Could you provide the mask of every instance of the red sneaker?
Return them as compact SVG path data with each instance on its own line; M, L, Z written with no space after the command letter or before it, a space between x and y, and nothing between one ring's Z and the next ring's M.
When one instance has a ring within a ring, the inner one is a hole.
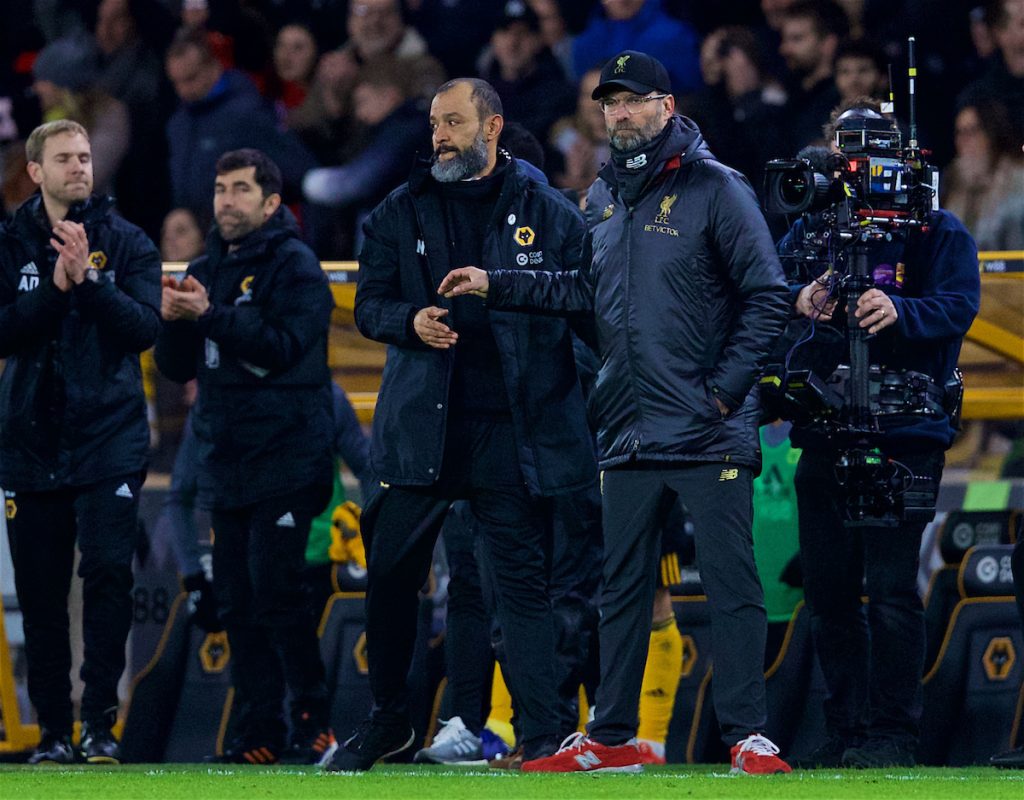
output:
M791 767L777 755L780 751L778 747L765 737L755 733L741 740L731 748L732 773L759 774L778 774L792 772Z
M587 738L584 734L577 732L567 738L556 753L550 756L524 761L522 765L522 772L639 772L643 770L644 757L636 743L630 743L614 746L605 745Z
M655 751L651 744L645 741L639 741L637 745L641 755L644 764L661 765L666 765L666 759Z

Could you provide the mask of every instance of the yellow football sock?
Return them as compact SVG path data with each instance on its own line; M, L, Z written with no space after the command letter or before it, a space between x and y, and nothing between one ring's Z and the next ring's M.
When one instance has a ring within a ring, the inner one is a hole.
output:
M503 677L500 665L496 663L493 676L490 714L485 724L487 728L500 737L511 748L515 747L515 735L511 721L513 712L511 696Z
M682 638L673 616L653 625L649 643L649 650L642 685L640 701L638 738L663 747L667 736L682 668Z

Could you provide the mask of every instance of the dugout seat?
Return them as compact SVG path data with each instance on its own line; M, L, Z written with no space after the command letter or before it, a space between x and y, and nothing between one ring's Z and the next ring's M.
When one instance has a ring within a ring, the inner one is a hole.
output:
M682 671L666 742L666 761L670 763L698 763L720 760L720 746L710 693L711 671L711 642L710 619L705 595L673 596L673 607L680 632L683 638L683 660Z
M331 597L325 609L319 629L321 653L325 665L327 690L331 699L330 723L341 742L371 713L373 701L369 683L365 633L365 595L361 592L338 592ZM416 742L428 743L434 729L444 676L444 636L433 633L433 603L428 598L420 601L417 634L409 676L410 704L409 712L416 734ZM400 755L397 760L409 760L420 744Z
M924 599L927 650L926 655L926 670L934 665L953 611L962 598L958 584L961 563L969 549L977 545L991 545L1006 544L1012 541L1012 533L1016 512L1008 509L993 510L955 510L948 513L939 535L939 548L944 564L932 574Z
M766 700L768 719L767 733L785 756L798 757L812 752L825 738L825 725L823 707L826 691L824 679L814 649L811 631L810 614L802 600L794 610L786 631L781 648L774 661L766 671Z
M957 586L959 599L953 610L935 662L923 679L923 713L917 758L921 764L957 766L986 763L991 754L1008 748L1011 742L1021 683L1024 640L1014 599L1010 560L1013 547L1004 543L973 546L965 555L958 572Z
M230 653L225 633L209 634L190 623L186 593L181 593L174 601L160 642L149 665L134 679L122 739L122 757L125 762L142 763L177 762L201 762L205 757L220 751L227 729L232 706L229 669Z

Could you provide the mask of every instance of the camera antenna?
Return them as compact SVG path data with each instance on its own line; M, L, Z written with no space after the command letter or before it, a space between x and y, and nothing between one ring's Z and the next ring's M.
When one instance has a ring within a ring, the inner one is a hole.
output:
M918 149L917 133L915 85L917 73L915 51L915 37L912 36L908 38L908 68L909 90L909 147L912 151Z
M881 104L881 113L888 114L893 116L893 122L895 128L895 113L893 72L892 63L887 63L888 83L888 101Z

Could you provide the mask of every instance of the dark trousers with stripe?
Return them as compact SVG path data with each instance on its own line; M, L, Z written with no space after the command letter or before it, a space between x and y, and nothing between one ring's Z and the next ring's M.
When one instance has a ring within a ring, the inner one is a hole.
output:
M799 515L799 536L805 598L811 616L812 634L829 693L824 704L828 732L855 744L868 736L888 737L911 749L916 744L921 708L921 680L925 657L924 611L917 587L920 541L926 523L902 524L896 527L849 527L844 524L843 493L835 478L836 453L804 449L795 476ZM920 475L940 481L944 460L943 451L908 454L887 453ZM864 592L870 599L866 608L860 600Z
M47 492L6 492L8 533L14 567L16 590L23 619L28 670L28 691L42 728L55 735L70 735L73 722L70 671L72 661L67 604L75 556L76 539L81 556L77 573L83 580L83 618L84 660L79 674L85 685L80 709L83 721L109 726L118 705L117 686L125 667L125 646L132 620L132 561L137 536L139 495L145 474L139 472L80 487L69 487Z
M317 485L272 497L242 508L216 509L211 512L214 535L213 557L214 585L220 617L225 626L231 650L232 683L243 706L242 735L248 745L282 746L286 729L282 710L286 687L291 691L292 725L303 721L307 726L326 727L328 723L327 689L316 629L318 621L308 610L302 581L308 537L312 519L322 512L330 497L331 485Z
M416 633L418 592L428 578L436 539L452 501L468 499L476 524L484 560L489 561L496 585L496 613L506 646L510 689L516 699L527 757L548 754L542 751L560 732L554 712L557 702L553 662L553 627L545 577L549 540L538 512L540 504L527 492L518 465L511 422L460 418L458 426L451 425L439 482L432 487L383 487L363 512L361 523L368 559L368 585L366 602L368 659L375 720L400 723L408 722L409 704L407 681Z
M606 470L602 476L604 547L603 585L601 597L600 644L601 677L596 699L596 716L588 731L592 738L607 745L621 744L637 734L640 693L651 630L651 615L661 553L662 530L675 502L680 500L693 521L697 563L709 604L714 665L714 705L725 745L730 746L751 733L765 731L766 713L763 665L767 623L761 584L755 566L752 535L752 470L720 463L672 464L633 465Z

